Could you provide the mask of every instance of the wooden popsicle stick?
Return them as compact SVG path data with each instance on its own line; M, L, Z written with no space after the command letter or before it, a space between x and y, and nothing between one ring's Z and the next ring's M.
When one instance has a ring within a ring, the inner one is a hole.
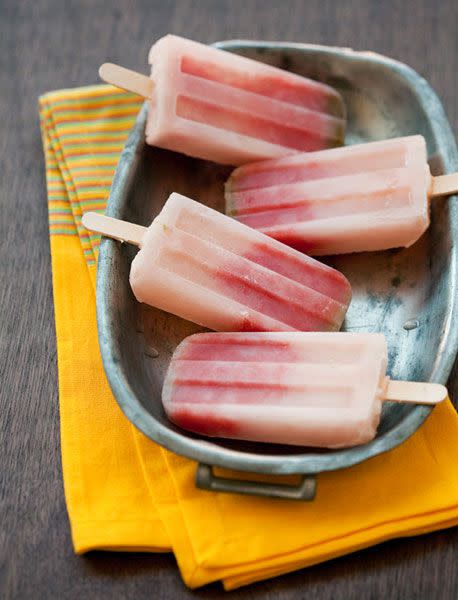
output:
M458 173L449 174L438 176L432 177L431 198L458 193Z
M118 65L111 63L103 63L99 69L99 76L104 81L122 89L135 93L145 98L150 99L152 96L154 87L154 83L150 77L144 75Z
M390 380L388 384L386 394L384 399L397 402L423 404L436 404L446 399L448 394L446 387L440 384L402 381L398 381Z
M83 215L82 220L83 225L89 230L117 240L135 245L139 247L147 228L142 226L96 213L94 212L88 212Z

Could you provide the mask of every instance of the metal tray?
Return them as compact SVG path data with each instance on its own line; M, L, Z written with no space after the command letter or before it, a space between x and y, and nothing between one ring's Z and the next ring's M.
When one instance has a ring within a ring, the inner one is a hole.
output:
M202 329L179 318L135 302L128 280L130 264L136 250L125 244L103 238L100 249L97 286L97 311L100 347L107 377L119 405L129 419L152 440L177 453L199 461L196 484L204 488L300 499L312 499L315 492L315 473L348 467L395 447L411 435L426 419L432 409L421 406L385 404L376 439L366 445L344 450L323 452L312 449L202 438L179 429L167 420L161 405L162 381L172 352L183 338ZM354 297L344 325L344 330L384 332L389 346L389 372L393 378L445 383L452 367L458 344L456 282L458 227L457 203L456 197L433 202L431 228L412 248L334 257L327 261L343 272L352 284ZM347 105L348 121L347 144L419 133L426 137L432 173L439 174L458 170L457 148L440 102L428 83L406 65L372 53L311 45L249 41L230 41L217 44L222 48L331 84L341 92ZM107 214L145 225L150 223L172 191L179 192L223 211L223 184L231 169L145 145L143 133L147 108L146 104L140 112L119 162L108 203ZM297 486L215 477L212 466L269 474L302 474L303 478Z

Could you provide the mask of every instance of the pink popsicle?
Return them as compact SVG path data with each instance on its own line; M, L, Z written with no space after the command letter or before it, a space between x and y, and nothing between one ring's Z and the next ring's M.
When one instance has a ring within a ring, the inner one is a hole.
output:
M312 333L265 333L247 334L225 333L221 334L197 334L184 340L175 351L163 387L163 404L168 417L180 427L208 436L321 447L340 447L365 443L374 437L379 420L383 395L387 384L386 371L387 351L384 336L380 334Z
M343 144L345 124L344 107L340 95L331 87L266 64L173 35L167 35L156 42L150 50L149 61L152 66L153 87L146 129L146 140L150 144L220 163L238 165L252 161L281 156L299 151L314 151Z
M319 150L343 144L345 123L342 99L336 91L328 86L262 63L173 35L167 35L154 44L149 53L154 90L146 128L146 140L150 144L220 163L238 165L248 162L303 151Z
M161 212L146 231L140 242L141 249L132 262L130 278L131 287L138 300L167 311L214 330L223 331L253 331L336 330L340 328L351 297L351 288L345 277L337 271L189 198L173 193L166 202Z
M236 169L226 184L226 212L241 222L291 246L314 256L378 250L412 245L429 226L429 212L428 199L432 180L427 162L426 144L423 136L411 136L306 154L302 154L250 164Z
M387 348L383 334L355 333L282 333L217 333L197 334L187 338L175 350L164 382L162 396L164 408L170 420L182 428L207 436L296 445L335 448L363 444L374 438L378 426L383 400L432 404L446 399L447 390L440 384L393 381L386 376Z

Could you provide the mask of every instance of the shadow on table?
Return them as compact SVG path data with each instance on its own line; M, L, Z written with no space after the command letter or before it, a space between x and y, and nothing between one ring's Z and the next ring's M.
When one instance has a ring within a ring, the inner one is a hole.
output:
M252 585L230 592L230 599L285 599L302 597L299 590L307 589L307 597L317 599L330 597L331 590L333 600L346 599L380 592L386 595L392 588L401 599L404 591L408 594L415 593L416 574L424 569L430 570L430 585L432 590L445 592L446 583L441 575L444 562L454 545L458 544L458 527L447 531L411 538L407 544L405 540L393 540L341 558ZM83 557L87 568L94 574L105 575L113 579L127 578L151 571L152 582L167 579L171 585L168 595L161 594L161 599L196 598L221 598L222 588L218 582L197 590L189 590L182 584L181 594L175 580L179 580L179 574L173 554L125 553L120 554L96 551ZM402 570L404 577L398 577L397 572ZM432 557L437 565L431 564ZM405 577L406 572L413 577ZM454 585L450 579L448 585Z

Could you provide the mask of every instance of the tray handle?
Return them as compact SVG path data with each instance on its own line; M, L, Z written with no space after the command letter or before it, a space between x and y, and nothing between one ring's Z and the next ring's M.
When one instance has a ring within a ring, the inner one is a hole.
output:
M196 486L201 489L215 491L284 499L310 501L314 499L316 492L316 477L309 475L303 475L301 481L298 485L288 485L241 480L217 476L213 473L212 466L207 464L199 463L196 472Z

